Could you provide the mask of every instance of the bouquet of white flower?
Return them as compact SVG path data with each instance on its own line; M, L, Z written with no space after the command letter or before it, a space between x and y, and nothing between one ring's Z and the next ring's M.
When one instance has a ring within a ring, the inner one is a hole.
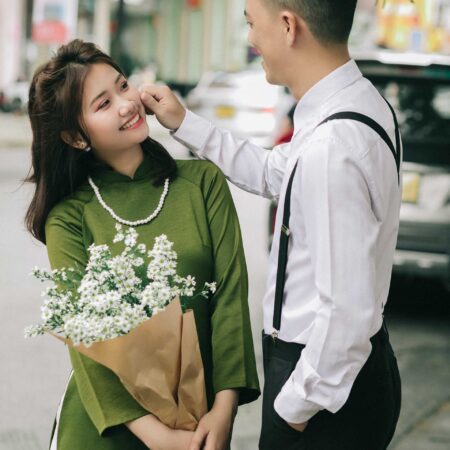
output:
M47 332L59 338L83 354L111 369L121 380L125 387L143 407L156 416L165 424L174 428L193 430L207 409L203 369L194 319L192 311L183 312L180 296L189 297L194 295L196 283L192 276L182 277L176 274L177 255L172 248L173 244L163 235L157 237L153 248L149 252L144 244L139 244L137 231L131 227L124 231L121 225L117 223L114 243L123 242L125 247L121 254L113 256L108 245L90 245L89 250L89 259L86 267L47 271L36 268L31 273L40 280L54 283L42 293L46 298L41 309L42 322L25 330L26 337L33 337ZM206 283L200 294L205 297L215 292L215 283Z

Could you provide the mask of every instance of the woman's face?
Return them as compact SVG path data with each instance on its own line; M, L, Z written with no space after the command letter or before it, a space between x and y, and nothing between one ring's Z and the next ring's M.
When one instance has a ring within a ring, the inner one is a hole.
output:
M102 156L115 154L135 148L148 137L149 132L144 107L140 100L139 93L137 89L129 85L125 77L108 64L101 63L90 66L85 80L82 104L82 114L84 125L92 147Z

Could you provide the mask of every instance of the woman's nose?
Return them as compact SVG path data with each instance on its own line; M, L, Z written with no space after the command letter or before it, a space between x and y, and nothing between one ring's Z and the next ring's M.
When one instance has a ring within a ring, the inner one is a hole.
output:
M119 107L119 114L120 116L125 117L128 115L137 111L137 106L131 101L127 101Z

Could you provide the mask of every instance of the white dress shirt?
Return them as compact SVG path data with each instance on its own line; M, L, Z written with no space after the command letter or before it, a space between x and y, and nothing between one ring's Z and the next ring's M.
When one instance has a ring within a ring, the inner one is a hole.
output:
M323 119L338 111L353 111L368 115L384 128L395 146L395 128L392 113L374 86L363 77L354 61L350 60L317 83L299 101L294 114L294 135L291 142L267 151L245 140L235 138L228 131L217 128L208 121L188 111L182 125L172 136L186 145L200 158L209 160L218 165L232 183L250 192L279 200L273 243L270 255L267 289L263 302L265 332L271 334L272 326L280 231L286 187L294 165L299 161L292 185L290 228L292 232L290 239L282 315L279 338L285 341L305 344L300 360L275 401L275 409L282 418L291 423L304 423L320 410L338 411L346 402L355 379L371 352L370 338L381 328L383 310L388 295L393 258L399 224L400 190L394 157L385 142L367 125L350 120L335 120L317 127Z

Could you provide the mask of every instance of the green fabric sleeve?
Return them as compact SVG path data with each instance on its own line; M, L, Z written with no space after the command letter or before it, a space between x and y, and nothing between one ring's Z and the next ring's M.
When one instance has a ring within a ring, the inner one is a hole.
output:
M212 296L211 304L213 309L211 317L213 365L213 385L214 393L227 389L237 389L239 393L239 404L247 403L256 399L260 394L250 322L248 302L248 287L247 272L239 224L230 191L224 176L218 169L214 168L205 194L208 219L214 256L214 280L217 284L217 292Z
M149 413L142 408L126 390L118 378L112 371L71 349L70 355L77 387L83 406L101 436L109 428L139 418ZM82 214L81 207L68 207L64 208L57 207L59 212L50 216L46 224L46 242L49 259L52 269L59 268L66 268L78 266L85 267L87 262L87 246L83 239L82 226Z

